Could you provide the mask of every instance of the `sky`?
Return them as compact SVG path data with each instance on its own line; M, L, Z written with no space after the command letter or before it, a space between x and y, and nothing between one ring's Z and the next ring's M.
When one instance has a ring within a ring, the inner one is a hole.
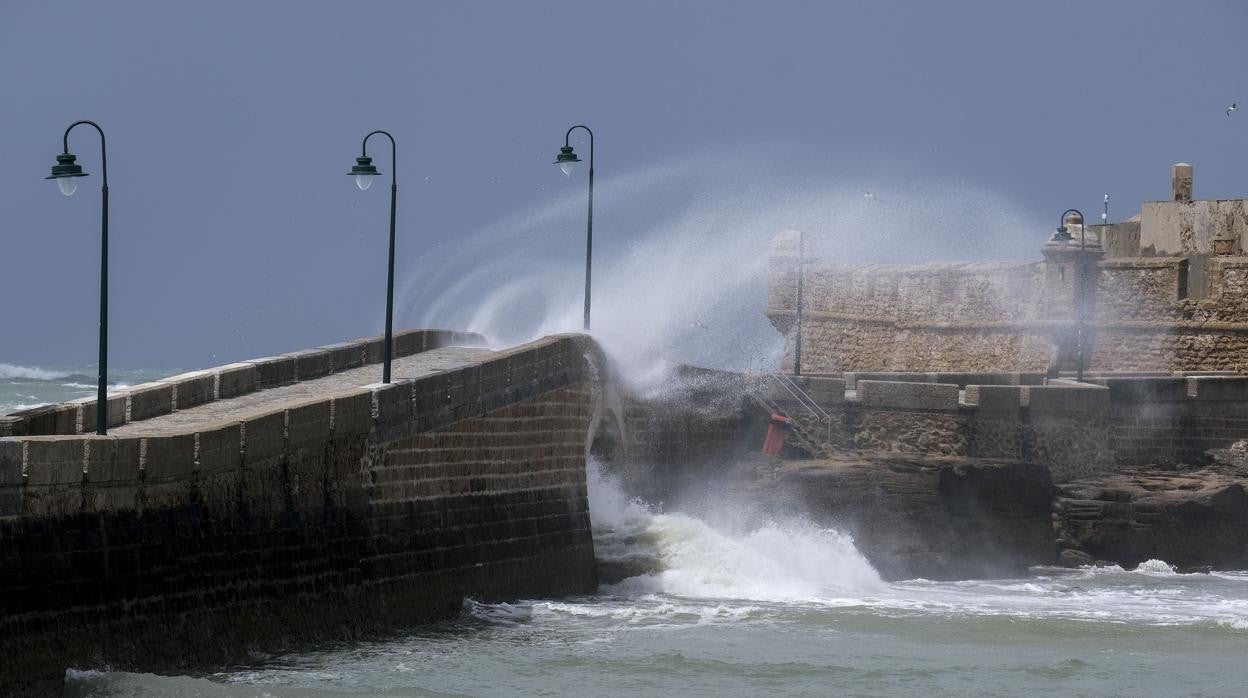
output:
M108 135L110 188L110 364L120 367L196 368L375 334L383 328L389 180L360 193L346 175L368 130L386 128L398 139L398 325L479 326L554 300L564 309L534 326L547 331L578 323L583 256L584 172L567 179L551 164L569 125L589 123L596 133L595 272L604 282L605 302L649 316L666 312L658 297L628 290L678 236L698 228L675 265L644 283L663 285L718 244L738 257L762 258L769 235L788 228L837 230L824 252L852 261L1034 257L1061 210L1099 211L1102 193L1112 193L1111 219L1133 216L1141 201L1168 198L1170 163L1193 162L1197 198L1244 197L1248 107L1228 118L1225 107L1248 96L1248 5L1241 2L833 2L716 0L601 2L118 2L0 0L0 364L88 367L95 358L99 280L99 145L93 131L75 129L69 146L91 177L68 199L46 177L68 123L85 118L100 122ZM394 167L382 140L369 147L387 177ZM663 303L677 304L690 289L675 286ZM860 210L874 196L892 209ZM715 269L688 277L713 285Z

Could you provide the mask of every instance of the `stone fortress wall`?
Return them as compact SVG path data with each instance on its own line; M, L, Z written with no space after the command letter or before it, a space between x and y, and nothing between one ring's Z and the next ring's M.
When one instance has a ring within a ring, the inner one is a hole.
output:
M465 357L419 378L311 394L271 410L186 429L145 427L141 417L175 410L165 421L196 413L191 405L248 391L260 391L379 359L379 340L368 340L215 369L133 389L110 400L111 423L134 423L106 436L73 433L94 422L90 403L32 411L6 421L9 429L26 435L0 438L0 694L54 692L67 667L109 666L139 670L227 662L255 648L280 648L318 639L358 637L457 613L465 595L484 600L590 592L597 586L586 490L585 456L597 399L602 357L586 337L566 334L504 351L459 350ZM399 333L400 356L474 338L453 333Z
M1093 371L1248 371L1248 256L1242 256L1248 241L1248 200L1192 201L1191 166L1180 164L1173 167L1173 201L1145 203L1139 216L1122 223L1100 226L1069 224L1074 240L1066 243L1050 238L1040 262L849 266L808 258L799 266L797 232L778 235L771 248L767 316L788 339L784 367L793 366L798 268L803 268L802 372L835 373L846 371L1028 371L1073 370L1077 359L1078 299L1083 298L1087 334L1086 367ZM1087 249L1080 252L1080 232L1086 232Z
M850 451L1024 461L1046 467L1057 484L1137 466L1202 466L1211 463L1210 449L1225 449L1248 434L1248 377L1229 375L1088 375L1085 385L1062 379L1048 381L1039 373L951 373L849 372L837 377L811 375L792 379L829 417L809 413L776 385L770 386L770 397L821 450L808 456L829 456ZM682 378L686 391L653 399L625 398L627 454L615 454L629 463L634 490L648 492L674 488L662 478L699 476L699 467L723 467L761 449L767 417L750 398L751 380L739 374L689 370ZM714 404L697 393L709 386L721 396Z
M848 374L841 378L808 378L796 380L832 416L832 445L835 449L1020 460L1047 467L1058 484L1139 465L1204 465L1210 463L1209 449L1226 448L1248 433L1248 378L1225 375L1174 376L1088 377L1085 385L1059 379L1039 386L1040 374L963 375L951 374ZM808 422L812 419L795 408L790 415Z

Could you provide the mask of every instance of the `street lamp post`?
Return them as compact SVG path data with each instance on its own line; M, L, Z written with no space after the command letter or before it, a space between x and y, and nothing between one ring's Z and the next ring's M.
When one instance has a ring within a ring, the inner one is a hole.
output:
M390 383L393 351L393 294L394 284L395 230L397 195L397 147L391 134L383 130L375 130L365 136L362 145L362 155L356 159L356 163L349 174L355 177L355 183L360 190L366 190L371 186L373 178L381 174L372 163L372 158L367 155L367 143L370 137L377 134L385 135L390 141L392 146L392 177L390 207L389 243L384 350L383 383Z
M590 148L588 179L588 209L586 243L586 260L584 302L584 313L583 328L587 333L590 329L591 287L592 253L593 183L594 179L594 134L586 125L577 125L568 129L565 135L565 144L560 150L555 162L566 176L570 176L576 164L582 162L577 156L569 142L571 132L578 128L583 129L588 133Z
M799 231L799 235L796 295L796 328L794 362L794 376L801 376L802 333L803 329L803 294L804 272L804 231Z
M108 419L107 410L107 349L108 315L108 183L105 135L101 127L93 121L81 120L73 123L66 129L63 138L63 154L56 156L57 164L52 167L50 176L46 178L56 180L60 190L65 196L71 196L78 188L77 178L88 176L76 162L76 156L68 151L69 132L79 125L86 124L95 128L99 134L101 146L102 201L101 218L101 255L97 401L96 418L96 433L106 436Z
M1086 247L1086 227L1084 215L1078 209L1067 209L1062 215L1054 239L1064 243L1073 239L1066 225L1067 216L1073 214L1077 215L1080 228L1080 254L1077 267L1076 309L1077 329L1077 381L1082 382L1083 378L1085 355L1085 329L1086 261L1085 257Z

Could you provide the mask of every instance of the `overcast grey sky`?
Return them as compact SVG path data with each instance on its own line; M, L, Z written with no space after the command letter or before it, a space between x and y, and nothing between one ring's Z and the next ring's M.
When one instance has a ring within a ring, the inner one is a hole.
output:
M687 179L837 181L845 188L900 190L917 181L988 191L1039 230L1019 248L993 247L991 229L975 230L943 255L948 258L1037 249L1051 220L1069 206L1098 209L1101 192L1113 192L1115 219L1133 214L1141 200L1166 197L1170 162L1195 162L1198 198L1245 196L1248 109L1228 119L1224 107L1248 96L1248 4L1241 2L643 2L100 2L0 0L0 362L69 366L90 364L95 354L98 251L98 145L92 132L75 130L70 147L92 176L70 200L44 180L69 121L98 120L108 132L112 205L112 365L128 367L195 367L331 342L381 331L388 182L359 193L346 175L364 132L389 128L399 140L399 268L407 292L398 325L425 320L439 288L468 273L480 254L517 262L471 284L483 293L523 275L534 250L577 280L582 257L583 173L569 182L550 164L569 124L586 121L596 130L602 196L633 186L627 207L604 201L595 225L599 265L643 243L657 210L688 208L679 186L637 193L644 173L679 162ZM558 210L547 225L504 227L545 206ZM373 141L379 167L392 168L380 141Z

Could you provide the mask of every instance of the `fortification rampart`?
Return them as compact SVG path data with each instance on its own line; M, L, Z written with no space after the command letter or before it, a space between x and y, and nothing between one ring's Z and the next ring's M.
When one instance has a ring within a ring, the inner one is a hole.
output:
M958 373L852 372L837 376L801 376L792 379L827 414L826 420L793 401L784 389L771 386L768 397L826 454L857 451L1022 461L1045 466L1059 483L1142 466L1201 466L1212 462L1208 450L1226 448L1248 433L1248 377L1209 374L1089 375L1084 384L1027 373ZM746 376L721 372L686 371L691 387L652 398L627 397L627 458L640 481L636 487L669 487L662 480L730 466L761 447L768 414L750 399L760 384ZM722 392L716 402L696 395L709 385Z
M1067 232L1052 235L1042 249L1043 261L912 265L839 265L811 257L799 260L799 233L782 233L771 244L767 316L787 340L784 368L794 366L798 276L801 269L803 300L802 368L804 372L879 371L1029 371L1074 370L1079 360L1079 325L1083 319L1085 368L1101 371L1152 371L1248 370L1248 257L1243 256L1248 228L1248 200L1191 200L1191 166L1176 165L1174 201L1146 202L1139 216L1122 223L1086 227L1074 217L1063 223Z
M1226 448L1248 432L1248 378L1225 375L1169 376L1091 376L1087 385L1057 379L1046 385L1018 384L1038 377L1024 374L1001 374L999 384L939 382L956 374L890 375L910 380L870 380L857 373L845 378L806 378L804 384L822 383L829 393L844 385L850 387L845 400L823 402L840 437L835 446L843 450L866 450L997 459L1015 459L1047 466L1057 483L1140 466L1207 465L1211 460L1208 450Z
M128 423L108 435L45 435L0 437L0 692L44 692L62 678L66 667L107 666L146 670L227 661L250 649L371 634L458 612L463 598L498 599L593 591L596 581L584 469L590 425L597 405L600 354L587 337L555 336L506 351L438 349L409 358L429 368L417 377L297 396L320 382L288 384L371 359L372 340L227 367L136 389L123 397L131 417L153 392L160 394L153 411L178 408L164 417ZM188 409L184 396L199 400L281 383L293 397L279 402L264 394ZM441 333L403 333L400 354L454 339ZM251 411L233 406L254 400Z

